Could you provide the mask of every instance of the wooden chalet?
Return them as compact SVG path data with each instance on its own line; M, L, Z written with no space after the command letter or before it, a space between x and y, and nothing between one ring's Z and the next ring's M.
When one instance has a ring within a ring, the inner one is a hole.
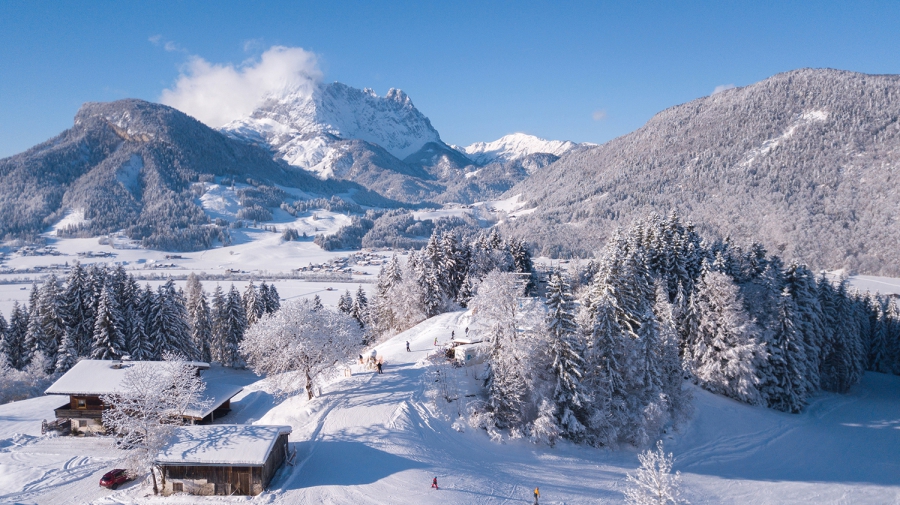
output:
M292 429L288 426L246 425L200 425L177 427L171 442L158 456L154 462L161 472L161 494L185 493L197 495L258 495L264 491L279 468L293 456L289 450L288 439Z
M56 420L71 420L71 434L90 434L106 432L102 422L102 412L109 407L103 403L100 396L124 392L122 386L126 371L137 362L116 360L81 360L45 391L49 395L65 395L69 397L69 401L55 410ZM243 389L238 385L211 383L207 381L204 396L212 401L207 408L187 409L185 419L190 423L207 422L224 415L230 410L230 399ZM202 362L189 362L196 368L198 375L203 370L209 370L210 364ZM157 361L142 361L153 366L162 366L165 362Z

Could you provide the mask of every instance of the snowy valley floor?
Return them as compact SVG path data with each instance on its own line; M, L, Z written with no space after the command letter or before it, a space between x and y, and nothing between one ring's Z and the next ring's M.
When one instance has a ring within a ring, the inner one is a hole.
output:
M114 466L118 452L102 439L40 437L40 419L51 417L63 399L46 397L0 406L0 503L145 503L400 504L531 504L531 490L539 485L543 504L621 503L625 474L638 466L635 450L607 451L561 443L552 449L520 440L499 444L490 441L484 432L468 428L461 434L451 426L458 407L437 398L434 370L427 359L436 336L444 344L455 329L458 336L468 322L460 311L433 318L377 347L387 360L383 376L353 367L355 375L332 382L311 403L298 396L280 404L264 391L251 373L213 370L219 379L248 385L223 422L289 424L294 430L290 438L298 452L296 466L287 466L274 478L269 491L255 498L174 496L166 498L149 496L150 487L136 482L112 492L96 485L101 475ZM802 415L791 415L744 405L697 389L694 418L678 433L666 435L666 449L675 452L677 469L682 472L686 497L693 503L832 503L875 504L900 502L900 378L871 373L848 395L819 395ZM429 489L433 476L438 477L440 491ZM405 352L405 341L410 340L412 352Z

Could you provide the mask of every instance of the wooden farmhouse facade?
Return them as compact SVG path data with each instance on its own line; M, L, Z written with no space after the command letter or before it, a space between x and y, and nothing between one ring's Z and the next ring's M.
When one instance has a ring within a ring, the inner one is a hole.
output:
M100 396L124 392L122 386L126 371L137 362L114 360L81 360L46 390L46 394L68 396L68 402L54 410L57 420L70 419L72 434L89 434L102 433L106 431L102 423L102 413L107 407ZM241 391L242 387L229 384L220 384L207 381L204 396L212 401L202 408L188 409L185 413L185 420L191 423L203 423L225 415L230 409L230 399ZM191 362L198 374L210 368L209 364L202 362ZM155 366L163 366L164 362L156 361L140 362Z
M287 426L243 425L202 425L177 427L172 441L154 462L161 472L161 494L187 493L197 495L258 495L267 488L273 476L290 456L288 441L291 428Z

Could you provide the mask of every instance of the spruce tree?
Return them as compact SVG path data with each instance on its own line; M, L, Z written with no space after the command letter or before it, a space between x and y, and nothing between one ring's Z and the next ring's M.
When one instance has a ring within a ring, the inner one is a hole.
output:
M15 369L20 370L24 369L27 364L25 360L26 355L25 342L28 324L28 318L27 309L21 306L18 302L14 302L4 339L4 346L3 351L6 355L10 366Z
M119 359L125 352L124 336L122 331L123 325L122 316L115 298L112 286L107 286L102 290L96 318L93 339L91 358L100 360Z
M66 286L64 294L65 314L65 325L72 334L73 341L79 356L89 356L93 335L92 295L88 283L86 270L77 261L72 268L66 282Z
M55 373L64 373L73 367L78 361L79 357L77 347L72 332L68 331L67 330L60 344L57 354L57 360L55 366Z
M584 419L587 402L582 384L585 363L582 355L584 350L578 338L572 297L567 281L557 271L551 273L548 285L546 305L548 310L548 350L551 362L551 371L556 379L553 397L556 407L557 425L563 428L566 437L578 440L585 435Z
M248 325L254 324L265 312L265 302L261 298L259 293L251 280L246 288L243 296L242 303L243 303Z
M208 362L212 361L211 344L213 338L212 329L212 322L210 309L206 299L206 294L201 290L199 294L193 293L194 299L189 302L189 316L193 346L197 351L198 357L201 361Z
M226 307L226 298L220 285L217 284L212 296L211 317L213 332L213 337L211 343L211 353L213 361L224 363L226 354L226 340L225 335L228 329L227 327L228 323Z
M175 289L174 282L170 280L158 288L154 301L153 312L150 323L150 340L154 346L153 355L161 357L166 351L179 354L190 360L197 359L198 351L194 346L191 337L184 300Z
M767 347L771 376L763 378L761 382L762 392L768 403L769 407L786 412L799 413L805 404L807 393L806 367L807 361L801 333L796 327L797 307L787 288L779 300L777 319L778 325Z
M766 355L764 347L758 343L755 324L746 313L737 287L728 275L715 271L710 271L702 278L692 304L698 319L697 338L690 352L689 368L698 384L711 391L755 405L761 401L757 368Z
M368 321L368 314L369 310L368 305L368 300L364 291L360 284L358 288L351 310L350 314L359 324L361 328L365 327Z
M347 289L344 294L340 297L338 305L338 309L343 313L350 315L352 312L353 303L353 299L351 293Z
M244 306L240 295L236 288L232 285L225 302L225 307L223 335L223 348L222 365L232 367L243 367L244 363L240 355L239 346L243 338L244 333L248 327Z

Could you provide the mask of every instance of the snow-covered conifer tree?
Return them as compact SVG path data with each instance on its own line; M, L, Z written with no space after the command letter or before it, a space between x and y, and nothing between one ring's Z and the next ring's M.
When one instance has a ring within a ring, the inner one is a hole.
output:
M208 362L212 361L211 344L213 338L211 313L207 301L206 294L202 289L198 292L194 291L190 294L188 310L188 314L191 330L191 339L201 361Z
M14 302L10 317L3 341L3 351L7 357L9 365L16 370L22 370L26 364L24 361L25 349L25 340L27 331L28 319L27 310L22 307L18 302Z
M66 333L61 342L57 354L57 360L55 366L55 373L64 373L77 363L79 358L77 347L71 332L67 330Z
M88 281L86 272L80 263L76 262L71 270L66 282L66 287L64 295L65 313L65 325L71 331L79 356L90 356L94 328L93 324L94 318L92 302L93 296Z
M124 335L122 331L123 325L122 316L115 298L112 286L107 286L102 291L96 317L91 356L92 359L117 359L126 353Z
M236 288L232 285L225 301L225 310L223 322L222 333L223 344L222 349L221 363L225 366L234 367L240 367L244 366L244 362L240 354L239 347L248 326L245 312L241 297Z
M762 377L760 386L770 408L798 414L806 403L807 390L806 369L807 361L801 334L795 324L798 318L796 305L789 291L785 289L778 304L777 326L767 346L770 377Z
M482 281L475 297L469 302L475 316L473 323L483 327L483 334L490 343L490 356L486 383L489 393L489 403L494 422L500 428L516 428L521 426L524 419L523 412L527 391L525 364L527 357L522 355L522 347L517 344L517 329L518 297L522 294L515 275L495 271L488 274Z
M248 325L256 324L255 323L265 312L265 302L251 280L246 288L243 297L243 303Z
M352 312L353 302L353 298L348 288L341 296L337 307L340 312L350 315Z
M706 273L699 284L691 305L697 312L698 326L696 339L690 352L690 370L698 384L708 390L752 404L760 403L761 398L758 388L759 380L756 373L758 365L765 357L766 350L757 340L757 330L754 323L746 313L737 287L728 275L713 271Z
M213 332L213 337L211 343L211 350L212 360L220 363L224 363L226 352L226 340L225 335L228 328L228 322L226 306L226 297L220 285L217 284L213 292L211 308L211 317Z
M358 288L351 310L350 314L359 324L361 328L366 326L369 319L368 315L369 311L368 302L365 292L360 285Z
M585 435L584 418L587 401L581 382L583 378L585 362L583 357L584 347L580 341L576 326L573 301L568 283L558 271L551 273L548 284L546 305L548 309L548 350L551 361L551 371L556 379L553 399L555 403L558 425L563 428L566 437L578 440Z

